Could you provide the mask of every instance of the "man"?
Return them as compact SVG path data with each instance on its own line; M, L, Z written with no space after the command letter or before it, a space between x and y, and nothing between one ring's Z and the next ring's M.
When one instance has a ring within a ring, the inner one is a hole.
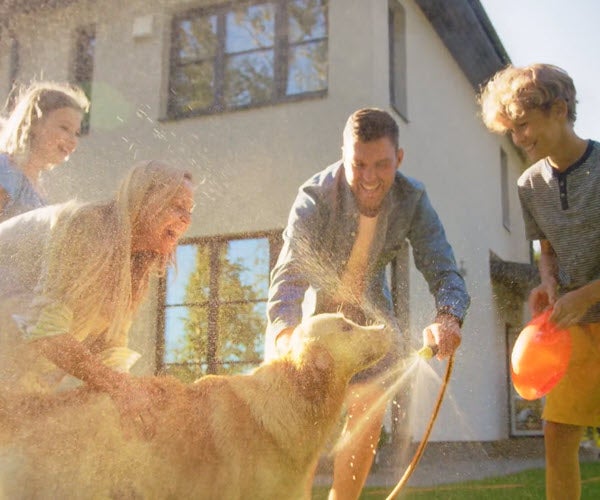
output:
M302 186L291 210L281 253L272 274L267 310L268 320L266 347L268 356L287 351L294 328L305 315L341 309L346 315L358 321L385 321L395 329L391 294L385 278L385 268L409 239L416 266L425 277L436 302L437 314L433 322L424 332L427 342L438 344L438 358L449 357L460 344L462 322L469 304L469 297L441 223L421 183L398 172L404 153L399 146L398 127L391 115L381 109L365 108L357 111L348 118L343 134L342 159L315 175ZM357 499L369 473L379 438L386 405L384 395L385 387L375 379L398 360L400 337L396 349L374 367L352 379L347 399L348 416L344 433L350 437L334 459L334 477L329 499ZM358 418L369 410L369 419Z
M540 240L541 253L538 266L542 283L529 294L529 309L536 316L549 307L552 311L549 319L560 328L568 328L572 342L571 360L565 376L547 396L543 413L546 456L546 495L549 500L578 499L582 495L578 452L583 431L587 426L598 427L600 423L600 265L600 144L580 138L574 131L576 112L576 91L572 80L564 70L550 64L536 64L522 68L509 66L495 75L487 84L480 97L484 123L493 132L510 134L514 143L524 151L533 164L518 179L518 189L528 240Z

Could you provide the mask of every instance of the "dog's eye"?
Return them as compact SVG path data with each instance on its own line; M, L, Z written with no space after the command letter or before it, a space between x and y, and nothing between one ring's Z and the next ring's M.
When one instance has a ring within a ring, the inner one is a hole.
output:
M348 323L344 322L342 326L341 330L345 332L353 330L352 329L352 325Z

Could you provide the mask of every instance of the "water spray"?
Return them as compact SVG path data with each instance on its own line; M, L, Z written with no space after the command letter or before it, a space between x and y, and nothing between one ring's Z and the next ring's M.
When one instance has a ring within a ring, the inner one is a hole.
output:
M452 371L454 360L454 353L448 359L445 375L434 407L425 431L412 459L401 478L390 494L385 499L390 500L395 499L405 485L416 468L427 444L431 432L438 415ZM428 345L426 344L417 352L418 356L426 360L433 358L437 353L439 349L437 345Z

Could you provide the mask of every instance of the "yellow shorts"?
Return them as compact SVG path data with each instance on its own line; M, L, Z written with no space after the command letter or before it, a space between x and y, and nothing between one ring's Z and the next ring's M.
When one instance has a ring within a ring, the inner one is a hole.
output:
M600 323L569 327L572 341L572 355L567 371L562 379L547 396L542 418L549 421L574 425L600 427Z

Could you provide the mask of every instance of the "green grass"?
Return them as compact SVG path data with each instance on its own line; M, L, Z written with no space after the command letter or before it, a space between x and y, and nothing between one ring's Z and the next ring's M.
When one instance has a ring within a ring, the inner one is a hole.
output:
M409 500L480 500L541 500L545 499L544 486L544 469L533 469L509 475L481 480L419 488L415 487L406 487L397 498ZM582 489L582 500L595 500L600 499L600 462L581 463ZM361 495L361 500L379 500L384 499L392 492L393 486L388 488L378 487L366 488ZM328 488L323 487L313 489L313 500L326 500Z

